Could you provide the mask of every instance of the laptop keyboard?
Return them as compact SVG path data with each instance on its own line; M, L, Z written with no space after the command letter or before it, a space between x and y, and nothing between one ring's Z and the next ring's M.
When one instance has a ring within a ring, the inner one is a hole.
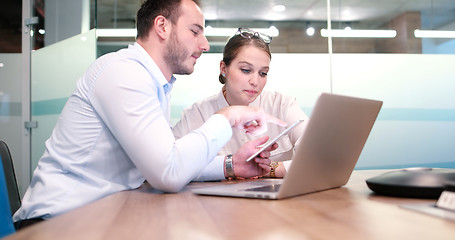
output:
M271 184L273 185L268 185L264 186L251 188L245 189L245 191L249 191L264 192L278 192L281 185L282 184Z

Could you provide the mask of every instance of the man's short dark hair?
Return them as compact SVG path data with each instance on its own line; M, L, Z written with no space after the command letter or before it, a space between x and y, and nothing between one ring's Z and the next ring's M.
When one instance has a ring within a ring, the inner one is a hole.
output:
M136 20L137 34L137 38L142 38L147 37L148 33L150 29L153 24L155 18L160 15L164 16L166 19L170 20L172 24L176 24L178 19L181 14L181 10L180 5L182 0L147 0L142 3L140 10L138 10ZM200 5L198 0L192 0L198 5Z

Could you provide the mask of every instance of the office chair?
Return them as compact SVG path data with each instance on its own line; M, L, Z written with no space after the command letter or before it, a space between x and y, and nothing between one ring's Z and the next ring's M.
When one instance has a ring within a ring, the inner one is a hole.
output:
M14 167L11 155L8 147L5 142L0 140L0 154L2 161L3 171L4 177L6 180L6 186L9 199L10 208L11 214L14 214L21 205L21 201L18 189Z
M6 181L4 173L2 164L0 164L0 238L2 238L15 232L15 228L14 227L10 209L9 204L10 206L9 201L7 195ZM0 157L0 158L4 159L1 156Z

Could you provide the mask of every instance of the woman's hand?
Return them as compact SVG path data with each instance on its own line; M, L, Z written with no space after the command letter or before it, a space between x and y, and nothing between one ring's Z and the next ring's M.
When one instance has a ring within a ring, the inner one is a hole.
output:
M237 178L245 178L260 177L265 175L269 173L271 169L270 165L271 161L269 158L272 154L270 152L278 148L277 142L262 152L252 161L246 162L246 160L252 155L257 152L258 149L260 149L260 146L267 142L270 137L266 136L251 141L244 144L232 157L233 161L233 165L234 173Z

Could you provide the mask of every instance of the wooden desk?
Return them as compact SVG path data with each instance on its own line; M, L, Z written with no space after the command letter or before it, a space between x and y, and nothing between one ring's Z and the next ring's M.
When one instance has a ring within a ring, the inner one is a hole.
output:
M368 188L364 180L384 171L373 170L371 171L355 171L348 184L344 187L282 200L264 200L203 196L194 195L188 189L215 183L192 183L183 192L176 194L158 194L147 185L136 190L117 193L85 206L18 232L6 239L231 239L385 239L455 239L455 222L446 220L401 208L398 204L413 203L434 203L436 200L428 200L386 197L375 195Z

